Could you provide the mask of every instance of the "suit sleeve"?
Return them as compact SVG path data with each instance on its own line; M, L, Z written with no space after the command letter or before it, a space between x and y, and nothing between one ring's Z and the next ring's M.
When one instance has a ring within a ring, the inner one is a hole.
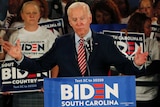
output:
M114 66L115 66L119 73L122 73L128 75L140 75L145 72L144 69L139 70L139 67L138 69L135 65L134 67L133 61L128 59L129 58L126 58L124 54L123 55L114 43L113 38L112 38L106 43L108 43L107 46L108 46L107 49L109 54L108 54L107 59L109 59L110 64Z

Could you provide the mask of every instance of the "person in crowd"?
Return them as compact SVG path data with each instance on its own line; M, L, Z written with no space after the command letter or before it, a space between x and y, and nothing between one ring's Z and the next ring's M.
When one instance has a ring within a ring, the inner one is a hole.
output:
M91 23L96 24L120 24L121 22L121 17L120 12L116 4L111 0L99 0L97 1L95 0L92 7L91 8L93 17L91 18L93 18L93 22Z
M24 22L24 27L15 32L10 36L9 41L10 43L14 45L17 39L21 40L21 45L30 44L43 44L44 46L44 50L41 50L34 52L27 50L25 50L23 49L22 53L27 56L33 59L39 58L41 56L49 50L54 42L58 35L55 34L50 30L45 27L41 26L38 25L40 17L41 17L41 10L38 3L35 1L28 1L23 4L21 11L21 16ZM25 93L18 93L13 94L13 107L44 107L44 97L43 92L27 92ZM14 60L10 55L6 54L5 58L6 62L8 60ZM52 70L58 71L58 67L55 66Z
M16 21L10 26L13 28L23 27L24 26L23 19L21 17L21 9L24 3L28 1L36 1L40 7L41 9L40 8L41 12L41 16L39 20L39 24L40 23L46 22L51 20L48 18L49 11L48 4L49 3L45 0L24 0L21 6L21 7L18 11Z
M6 34L4 39L7 40L8 40L8 39L14 30L15 31L17 29L24 27L24 21L21 16L21 10L24 3L30 1L36 1L40 8L41 13L40 20L39 18L38 23L43 23L44 22L51 21L48 17L48 5L46 0L23 0L23 3L22 1L20 2L21 6L18 6L21 8L15 9L18 11L16 16L17 16L13 23L12 23L10 27L14 29L12 30L10 30L9 33L5 32L8 34ZM60 35L60 34L57 30L53 29L52 30L55 35L61 36ZM4 57L1 57L6 55L4 54L5 55L1 55L0 59L1 58L2 59L4 59ZM10 4L12 4L11 2Z
M153 17L154 19L154 15L153 2L154 4L153 0L140 0L139 3L139 7L138 8L139 12L144 13L153 20L154 20Z
M73 3L77 1L73 0L68 0L65 6L64 11L65 12L63 17L64 21L65 31L66 33L70 33L74 31L73 30L68 21L68 17L67 13L68 7Z
M46 0L48 4L49 13L48 14L48 18L51 19L52 19L51 14L52 16L52 8L53 0Z
M121 18L121 24L127 24L130 17L131 12L130 5L128 0L113 0L117 6L120 12Z
M160 25L160 7L159 9L160 5L160 0L155 0L154 4L155 18L156 16L157 20L155 20L155 22L151 24L159 26ZM160 47L160 33L158 29L160 28L158 27L159 28L155 30L157 30L157 33L154 33L154 34L153 38L158 41L159 45L159 49ZM160 99L160 85L159 88L158 98L159 99ZM159 106L160 105L160 101L158 100L158 102Z
M1 3L0 10L0 27L4 27L4 24L7 13L8 7L7 8L8 4L8 0L0 0L0 5Z
M11 28L20 29L18 28L24 27L24 21L21 16L21 9L24 3L30 1L36 1L40 8L41 14L40 18L38 22L38 23L42 23L47 22L52 20L48 18L49 11L48 6L48 4L46 0L24 0L22 4L20 9L19 10L17 14L17 19L16 17L17 20L13 23L11 24ZM54 34L60 36L60 33L55 29L51 29Z
M49 20L48 15L49 17L49 13L48 2L45 0L34 0L32 1L36 1L40 7L41 13L41 17L39 22L45 22Z
M8 35L9 35L8 31L10 30L6 30L3 28L9 28L11 25L15 20L17 15L17 10L18 12L19 7L23 0L1 0L1 2L0 0L1 4L0 8L2 8L0 12L1 13L6 14L3 16L3 20L1 21L0 22L0 27L2 28L0 32L0 36L5 40L8 40ZM1 100L3 104L2 103L2 107L11 107L12 105L12 95L4 94L2 96L2 100ZM0 53L0 60L3 61L4 61L5 55L6 54L5 51L4 51Z
M100 0L96 1L96 0L93 2L93 6L91 6L92 14L93 21L92 24L120 24L121 22L121 17L120 12L117 5L111 0ZM111 66L111 69L110 74L112 75L116 75L120 74L115 70L115 68Z
M8 8L7 15L5 21L5 27L8 28L10 27L12 23L16 20L17 14L18 11L20 7L23 2L23 0L8 0Z
M153 8L154 6L154 15L157 19L155 23L155 24L160 25L160 7L159 9L160 5L160 0L156 0L154 3Z
M152 24L154 24L157 18L154 16L155 13L153 5L154 5L154 0L140 0L139 3L138 11L142 13L144 13L149 17L151 18L152 22ZM154 34L155 33L151 32L150 38L154 39Z
M63 14L62 5L62 0L52 0L51 2L50 0L49 8L50 6L50 11L49 18L52 19L62 18Z
M155 60L159 60L160 58L160 49L157 41L150 38L151 28L151 18L147 16L146 15L145 13L135 12L130 18L127 25L127 31L129 32L133 32L144 33L145 37L145 51L150 52L147 54L149 54L147 59L146 66L146 71L148 71L147 68L150 67L151 63L154 64L153 61ZM157 100L158 96L158 86L153 86L151 82L158 82L159 80L159 75L158 70L159 72L158 68L157 71L151 71L150 69L150 73L146 73L146 74L141 76L137 78L136 79L137 85L140 82L145 84L145 82L149 82L148 83L146 86L141 84L136 86L136 96L137 106L135 107L151 107L151 106L155 107L159 107Z
M62 17L65 15L65 10L66 4L71 0L62 0L61 4L62 6L62 14L63 12Z
M1 3L0 10L0 28L3 28L4 26L5 19L7 14L8 4L8 0L0 0L0 5ZM8 106L4 106L4 100L3 102L4 98L4 97L1 93L0 95L0 107L6 107ZM2 39L5 33L5 31L1 29L0 30L0 35ZM2 60L1 57L5 57L4 56L3 52L2 55L0 52L0 60ZM2 49L2 48L1 47L1 49Z
M154 8L154 15L156 18L156 20L151 24L158 26L160 25L160 7L159 9L160 4L160 0L156 0L153 6ZM158 40L160 43L160 33L158 29L156 28L152 31L155 31L153 35L153 39Z
M160 25L160 7L159 9L160 4L160 0L156 0L153 5L154 9L154 16L155 16L157 20L155 20L154 24L156 25Z
M74 30L74 32L70 34L67 34L56 39L55 43L54 44L50 50L44 55L36 60L32 60L22 54L20 46L20 40L17 40L16 44L15 46L11 44L7 41L4 41L2 45L5 51L11 56L12 56L19 65L18 67L25 70L31 71L43 70L41 69L47 70L51 69L53 66L57 65L59 66L59 70L58 77L65 77L88 76L106 76L110 66L113 65L116 67L119 72L129 75L139 75L143 73L143 65L146 61L147 60L148 52L141 53L141 48L138 48L135 57L133 61L128 60L119 50L115 45L112 37L110 36L105 35L93 32L90 28L90 24L92 23L92 15L89 7L86 3L82 2L73 2L69 7L67 12L70 25L71 25ZM84 44L83 42L90 44L90 48L85 48L84 50ZM85 49L88 54L85 57ZM84 41L92 41L89 43ZM79 55L83 56L84 57L79 57ZM80 41L80 46L79 44ZM82 62L80 61L83 60Z

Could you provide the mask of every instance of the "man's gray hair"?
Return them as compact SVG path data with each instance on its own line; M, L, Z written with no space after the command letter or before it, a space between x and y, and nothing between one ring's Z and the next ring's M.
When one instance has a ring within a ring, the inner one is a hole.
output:
M91 13L89 5L84 2L76 2L72 3L68 8L67 13L68 16L70 14L70 10L75 8L78 7L82 7L86 8L87 11L90 16L91 14Z

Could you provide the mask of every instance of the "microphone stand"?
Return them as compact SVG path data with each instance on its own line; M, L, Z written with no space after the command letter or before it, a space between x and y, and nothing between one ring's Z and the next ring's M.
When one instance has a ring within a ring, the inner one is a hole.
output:
M88 74L89 77L90 75L90 70L88 62L91 51L92 52L93 48L92 44L93 46L92 42L92 38L90 38L86 40L84 44L84 46L86 53L86 62ZM88 44L88 42L89 42L89 43Z
M86 56L86 62L88 74L89 77L90 75L90 69L88 63L89 58L90 54L86 46L85 47L86 54L87 58Z

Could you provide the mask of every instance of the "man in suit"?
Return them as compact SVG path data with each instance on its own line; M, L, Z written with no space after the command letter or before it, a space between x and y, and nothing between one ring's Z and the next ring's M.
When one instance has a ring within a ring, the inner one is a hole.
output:
M90 28L90 25L92 21L92 15L89 7L86 3L82 2L75 2L69 6L67 13L68 15L69 23L72 27L74 31L75 32L71 34L67 34L56 39L56 40L52 48L43 56L37 60L32 60L29 58L23 55L22 54L20 46L20 42L18 39L16 46L11 45L9 42L5 41L3 43L3 47L6 52L10 55L15 58L21 69L27 70L32 72L51 69L53 66L58 65L59 67L59 71L58 76L61 77L69 77L82 76L78 62L78 54L77 56L78 51L79 39L83 38L83 39L88 42L85 42L87 48L86 49L87 57L86 66L86 70L83 76L104 76L108 74L109 69L111 65L114 65L117 69L120 72L124 74L131 75L140 74L140 70L142 70L143 65L146 61L148 54L148 52L141 53L141 48L138 49L135 56L134 61L131 61L126 58L125 57L118 49L114 44L113 39L112 37L101 34L94 33Z

